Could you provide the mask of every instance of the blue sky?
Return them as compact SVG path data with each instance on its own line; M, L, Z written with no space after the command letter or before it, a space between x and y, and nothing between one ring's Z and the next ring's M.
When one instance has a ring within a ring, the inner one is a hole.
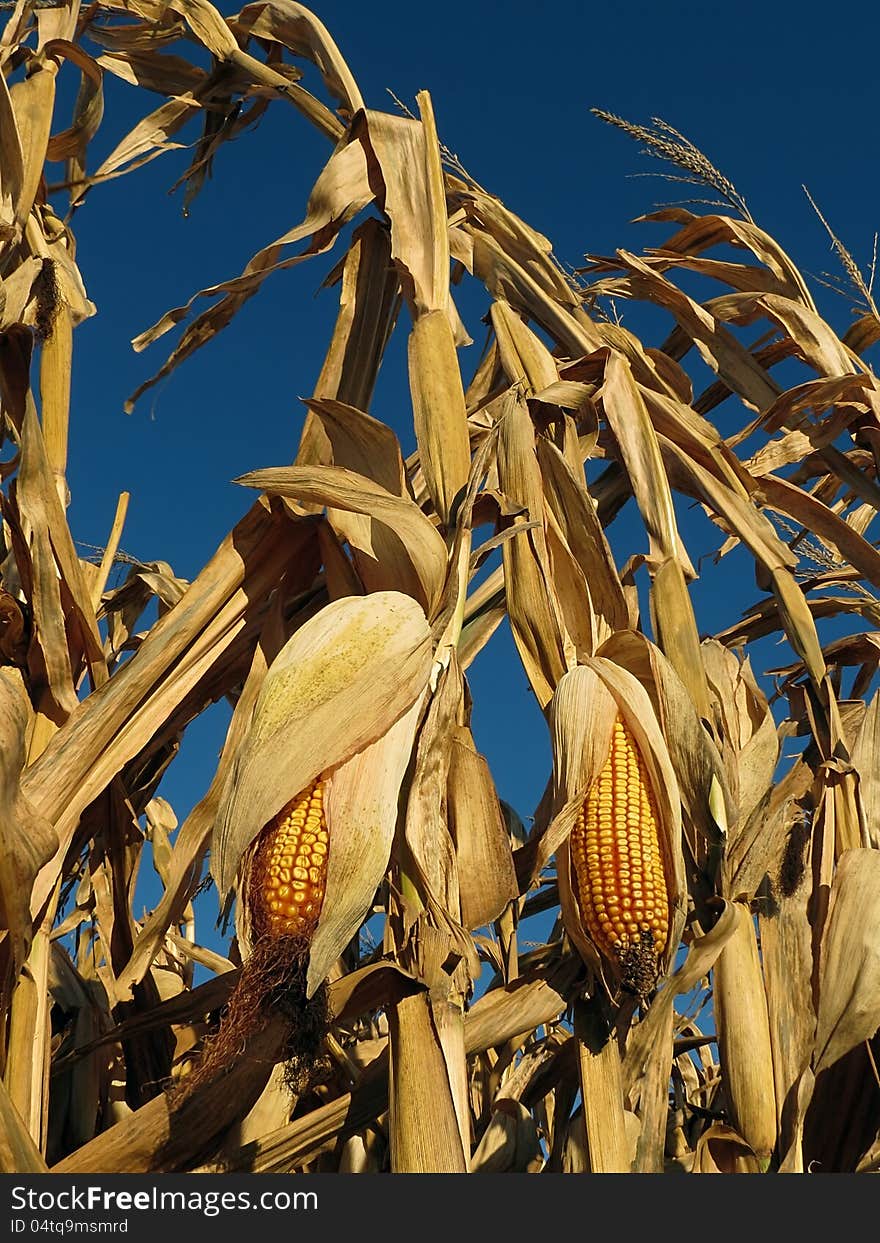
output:
M636 174L661 171L631 140L589 114L594 105L643 123L656 114L676 126L711 156L745 196L757 223L774 235L807 274L836 269L827 238L803 195L804 182L859 262L867 264L878 219L875 164L877 19L866 5L845 30L819 3L708 6L702 3L598 5L561 0L551 5L475 0L460 10L393 0L329 0L314 9L333 33L370 107L393 108L387 88L407 102L423 87L431 91L441 137L483 185L550 238L561 261L577 267L585 254L658 244L666 227L629 223L656 204L687 196L688 189ZM73 534L88 544L104 544L120 489L133 494L121 547L142 560L166 559L180 576L192 578L254 498L229 481L249 469L288 462L294 456L305 409L297 399L312 392L336 313L336 293L318 289L342 250L273 277L225 332L125 415L122 401L163 362L173 336L135 356L129 339L203 285L236 274L256 250L302 218L308 192L329 152L326 143L293 108L277 102L257 129L220 151L211 180L184 219L181 194L166 193L188 163L188 151L165 155L142 170L93 190L73 219L81 271L99 314L76 331L69 477ZM477 739L490 761L501 794L528 820L542 791L550 763L546 732L507 634L502 631L471 671ZM161 789L182 819L209 785L230 712L222 703L193 726ZM747 557L735 555L693 588L698 622L706 631L733 621L758 595ZM407 452L412 448L403 334L399 332L384 366L371 413L395 427ZM136 119L161 101L108 81L106 118L89 152L92 171ZM466 380L476 365L489 298L474 288L463 292L459 305L476 344L460 355ZM610 532L618 564L647 545L629 506ZM695 562L719 542L710 525L683 504L682 529ZM624 322L657 346L671 325L663 316L623 307ZM821 307L842 330L851 316L846 302L810 282ZM773 646L761 645L761 659L777 660ZM199 938L212 943L210 928L202 921Z

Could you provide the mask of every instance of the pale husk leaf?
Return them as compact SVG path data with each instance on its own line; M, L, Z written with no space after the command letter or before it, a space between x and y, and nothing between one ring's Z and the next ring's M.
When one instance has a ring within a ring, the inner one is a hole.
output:
M343 763L381 735L412 706L425 687L430 671L431 639L423 611L411 598L392 591L364 597L348 597L330 604L295 633L276 658L266 676L256 705L252 727L232 765L222 794L215 827L215 845L212 870L222 895L229 891L244 851L270 819L317 776Z
M400 787L410 760L415 733L424 698L421 694L412 705L383 735L333 771L328 783L326 809L330 838L326 886L321 916L310 946L307 986L307 995L311 997L365 918L387 868L397 820Z
M456 850L462 925L471 930L491 923L517 895L516 878L512 860L508 833L488 764L476 750L470 730L463 727L456 730L451 745L447 787L449 823Z
M510 384L525 388L529 397L558 382L557 367L552 355L544 344L504 300L498 300L493 305L490 312L492 325L497 339L501 362Z
M447 1066L432 1018L428 998L421 993L401 999L389 1012L389 1031L391 1058L389 1080L391 1163L392 1173L463 1173L467 1171L468 1157L463 1148Z
M576 1003L574 1010L574 1029L578 1044L579 1070L591 1171L596 1174L625 1173L630 1171L634 1154L627 1132L620 1053L616 1036L601 1012L601 1004L594 1001Z
M420 452L420 461L428 489L442 523L448 524L455 499L467 482L470 465L470 451L466 409L454 338L448 315L444 310L432 310L418 316L413 325L408 348L409 375L414 425Z

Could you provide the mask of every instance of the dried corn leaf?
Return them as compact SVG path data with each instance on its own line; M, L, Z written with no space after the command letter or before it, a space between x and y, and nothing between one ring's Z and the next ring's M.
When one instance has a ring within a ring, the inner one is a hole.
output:
M617 251L622 265L633 274L632 284L634 292L649 299L673 314L686 334L692 339L704 360L745 404L759 412L770 406L782 392L769 374L723 324L717 314L700 305L635 256L626 251Z
M98 56L96 62L102 70L113 74L126 82L160 94L171 96L183 96L189 91L195 91L204 81L207 76L205 70L181 57L152 50L130 48L124 50L120 48Z
M351 245L343 263L340 284L340 308L333 335L315 390L315 397L321 399L332 398L363 411L368 411L381 359L395 323L400 302L398 274L391 260L390 232L379 220L369 217L353 231ZM296 462L302 466L313 460L304 457L301 449Z
M768 507L791 518L835 550L841 562L855 568L867 581L880 589L880 553L846 522L819 500L785 479L766 477L761 480L760 493L763 503Z
M340 229L373 198L368 182L366 158L361 143L351 142L335 151L316 182L309 199L306 216L302 223L284 234L254 256L239 277L200 290L185 304L169 311L153 326L134 339L133 346L139 351L159 338L187 316L198 299L223 294L221 300L199 315L186 330L172 354L157 374L140 386L125 405L129 410L139 396L228 324L243 304L256 293L269 274L294 266L307 258L323 253L332 246ZM283 248L307 238L313 239L304 252L287 260L280 259Z
M761 1164L750 1146L734 1128L724 1123L714 1123L701 1134L695 1151L692 1172L698 1174L758 1173L761 1169Z
M880 1025L880 938L877 914L880 909L880 853L858 848L843 852L838 860L831 893L821 952L818 1015L813 1064L815 1074L831 1066L858 1044L872 1036Z
M541 1160L541 1149L537 1129L531 1114L521 1102L504 1097L496 1103L490 1120L471 1159L471 1173L494 1173L515 1172L524 1173L531 1164Z
M863 845L880 850L880 693L875 693L869 704L852 749L852 764L859 776L858 797L864 834Z
M8 1008L8 1028L6 1038L6 1058L3 1073L3 1080L12 1102L36 1144L44 1152L50 1065L50 1014L51 1002L48 986L48 967L51 950L49 935L41 928L36 931L31 943L28 956L17 979Z
M630 621L624 595L609 546L592 501L582 480L575 476L561 452L543 437L538 437L536 444L546 500L558 523L562 534L586 579L593 611L604 624L604 632L597 632L598 644L613 631L627 628Z
M233 28L248 33L251 37L274 41L281 44L296 55L306 57L317 66L328 88L348 115L352 115L363 107L363 101L356 83L333 38L318 17L304 6L291 0L270 0L246 5L230 23Z
M404 469L398 439L390 427L365 413L338 400L314 398L306 401L307 408L319 418L332 452L332 464L356 473L374 482L393 495L403 497L407 495Z
M296 580L304 574L310 583L314 573L314 520L273 515L257 503L226 539L178 604L155 625L132 659L85 702L54 737L44 753L25 772L22 788L39 812L54 822L60 841L59 853L38 873L30 908L37 913L56 884L65 855L82 811L104 790L111 779L167 724L175 709L186 701L187 694L218 664L241 632L252 626L258 631L270 592L287 572Z
M531 529L504 543L502 550L508 616L524 669L541 706L546 706L566 668L565 642L549 575L545 540L542 529ZM521 506L529 521L543 522L543 496L540 473L535 457L533 428L525 405L516 398L508 399L500 424L498 446L498 467L500 486L509 503Z
M739 813L736 821L743 826L771 785L779 755L779 744L774 720L765 696L756 683L748 659L741 661L714 639L706 639L701 646L701 653L713 699L713 717L726 767L731 790Z
M20 789L20 775L26 763L26 736L33 716L19 673L4 667L0 672L0 925L6 932L12 951L13 972L17 975L30 947L32 928L29 898L37 872L51 857L57 847L57 838L50 822L36 813Z
M698 215L684 208L663 209L644 216L641 220L662 222L670 219L684 226L663 244L658 253L666 254L670 252L692 256L717 245L727 244L748 249L779 282L778 292L799 300L808 308L814 309L814 304L800 272L775 239L751 222L714 214Z
M390 528L398 538L398 558L384 567L388 578L403 577L405 584L411 577L410 570L414 570L418 580L418 597L430 615L437 603L446 573L446 549L442 538L430 521L409 498L393 495L376 483L344 468L295 466L261 469L240 477L236 482L274 494L367 516ZM390 557L396 544L389 542L386 549ZM360 550L372 555L375 549L368 547Z
M627 361L612 352L607 359L602 390L603 408L610 427L616 438L632 489L649 534L651 556L658 563L674 557L690 579L696 576L679 536L671 495L655 432Z
M601 348L604 343L600 332L590 321L573 317L570 306L563 305L543 288L533 269L527 270L517 262L494 237L470 224L464 227L472 240L474 273L496 300L503 300L539 324L571 359L579 358ZM539 271L543 274L547 269L542 264ZM572 297L569 289L566 301Z
M46 1162L23 1122L5 1087L0 1081L0 1172L5 1175L38 1174L48 1173Z

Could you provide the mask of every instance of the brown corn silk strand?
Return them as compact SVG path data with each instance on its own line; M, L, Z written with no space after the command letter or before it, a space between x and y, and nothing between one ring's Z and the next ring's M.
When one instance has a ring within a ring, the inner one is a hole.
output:
M310 999L306 990L309 947L319 919L325 891L329 848L329 833L324 808L325 783L320 776L288 803L266 825L254 843L243 889L249 918L251 948L216 1035L208 1044L200 1061L179 1087L174 1101L180 1102L196 1088L222 1073L234 1062L247 1038L280 1016L288 1023L280 1048L279 1060L285 1062L285 1080L293 1093L298 1094L321 1073L320 1054L329 1019L325 985Z

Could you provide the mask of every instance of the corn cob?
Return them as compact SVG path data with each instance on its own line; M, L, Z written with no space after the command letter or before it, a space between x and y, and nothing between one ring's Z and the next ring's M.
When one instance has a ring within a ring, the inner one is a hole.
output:
M329 845L329 836L324 807L324 782L318 778L284 807L263 829L256 842L248 891L253 932L258 936L296 936L309 940L318 922L325 890Z
M325 895L329 845L329 835L324 808L325 782L320 776L285 806L263 828L255 841L242 881L244 925L250 943L241 974L222 1019L219 1031L209 1042L196 1068L184 1079L176 1099L178 1106L199 1086L212 1080L240 1057L243 1046L269 1024L281 1020L287 1025L278 1036L280 1043L279 1059L285 1063L285 1082L297 1093L309 1082L327 1030L326 990L323 985L310 999L306 993L308 953Z
M610 754L582 805L571 834L571 850L580 914L595 945L606 958L618 964L624 986L644 997L656 983L659 959L666 948L669 930L669 904L656 801L643 758L627 724L619 715L614 726Z

